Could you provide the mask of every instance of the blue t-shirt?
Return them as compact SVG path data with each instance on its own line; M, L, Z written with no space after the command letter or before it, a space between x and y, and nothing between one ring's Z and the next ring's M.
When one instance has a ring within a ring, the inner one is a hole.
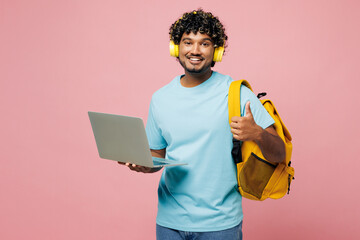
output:
M177 76L170 83L154 93L151 101L146 130L149 142L150 148L156 150L166 148L166 158L189 164L164 168L161 177L158 190L158 212L156 222L162 226L184 231L195 231L199 232L224 230L235 226L241 222L243 217L241 200L241 196L237 190L236 167L231 157L232 143L232 136L228 120L228 91L232 78L213 71L211 77L200 85L190 88L183 87L180 82L181 76ZM241 90L241 103L242 113L245 113L245 103L250 100L252 112L256 123L265 129L275 123L255 95L247 88L243 86Z

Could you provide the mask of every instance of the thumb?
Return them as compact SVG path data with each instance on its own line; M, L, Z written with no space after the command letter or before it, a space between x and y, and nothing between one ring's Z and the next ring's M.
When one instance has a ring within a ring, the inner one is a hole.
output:
M250 101L248 101L245 106L246 113L246 117L253 117L250 106Z

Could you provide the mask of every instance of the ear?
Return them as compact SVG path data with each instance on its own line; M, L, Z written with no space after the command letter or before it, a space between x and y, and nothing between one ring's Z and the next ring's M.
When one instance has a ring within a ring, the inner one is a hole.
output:
M170 55L174 57L178 57L179 55L179 45L175 44L174 41L171 40L169 44Z
M224 46L219 46L221 47L216 47L214 51L213 61L217 62L221 62L222 61L222 57L224 52L225 51Z

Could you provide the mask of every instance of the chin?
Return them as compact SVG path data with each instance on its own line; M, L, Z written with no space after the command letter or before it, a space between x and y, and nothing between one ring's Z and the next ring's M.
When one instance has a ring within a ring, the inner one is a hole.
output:
M201 68L198 69L194 68L185 68L189 73L196 74L207 73L205 72L211 71L211 66L209 65L210 66L205 66Z
M186 71L190 73L195 73L193 74L205 72L204 69L200 68L202 69L197 69L193 68L195 69L186 68Z
M182 65L184 64L181 64L187 72L194 74L199 74L204 73L211 69L210 65L208 66L203 66L198 68L191 66L193 67L189 67Z

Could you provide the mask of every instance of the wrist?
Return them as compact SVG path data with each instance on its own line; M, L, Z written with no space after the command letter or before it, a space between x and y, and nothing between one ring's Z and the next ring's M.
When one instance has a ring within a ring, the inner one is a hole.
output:
M254 141L259 145L264 140L265 136L266 132L267 133L263 128L258 125L255 126L257 126L256 128L256 132L255 136L256 136Z

